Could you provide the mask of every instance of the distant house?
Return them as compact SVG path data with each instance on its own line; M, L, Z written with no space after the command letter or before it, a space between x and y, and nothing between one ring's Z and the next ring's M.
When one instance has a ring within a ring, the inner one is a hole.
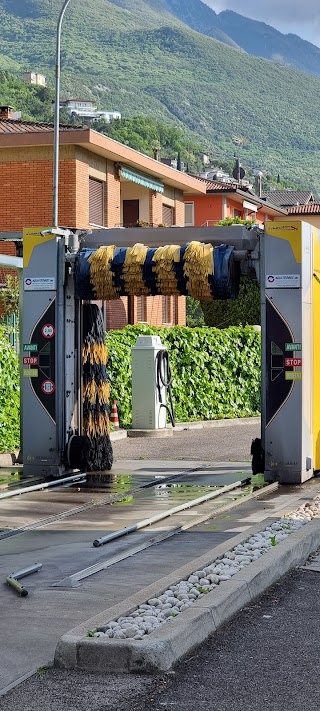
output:
M206 195L188 196L184 197L185 207L185 224L189 226L212 226L221 220L229 218L237 218L250 220L256 223L261 224L269 220L280 219L287 214L287 210L274 204L269 200L259 198L249 187L235 182L224 182L217 180L202 179L206 186Z
M269 192L262 192L261 199L283 208L288 208L293 206L302 205L306 205L315 201L314 195L312 191L290 190L272 190Z
M46 87L46 78L44 75L31 71L25 71L22 76L24 81L32 85Z
M117 119L121 119L121 113L117 111L106 111L98 110L94 101L82 99L68 99L68 100L60 102L60 108L66 110L70 117L75 116L80 118L86 121L90 121L100 119L105 121L108 123L112 120Z
M320 202L312 202L312 201L306 204L295 205L287 208L287 216L283 218L276 218L286 221L300 220L311 224L320 229Z
M61 225L87 230L96 227L133 227L140 223L152 225L184 226L184 196L205 194L206 188L204 182L163 164L90 128L69 124L60 126L60 137L59 216ZM1 170L0 193L0 233L20 233L24 227L50 226L52 218L53 130L51 124L12 120L7 112L6 118L0 118L0 156ZM122 328L128 323L146 322L154 326L185 324L186 316L186 298L178 296L143 296L121 299L103 304L106 328ZM0 246L1 252L5 248L14 254L14 246L11 240ZM168 241L174 241L174 230L168 230Z

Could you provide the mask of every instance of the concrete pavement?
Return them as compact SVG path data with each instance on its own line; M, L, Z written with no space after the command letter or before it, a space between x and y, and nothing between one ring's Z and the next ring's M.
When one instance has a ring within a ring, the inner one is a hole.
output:
M225 462L230 461L250 461L250 452L252 439L260 436L260 426L258 418L253 418L253 422L239 420L236 424L229 424L225 420L223 425L218 424L214 427L188 430L182 430L174 431L173 437L158 440L152 439L135 439L127 438L113 443L113 447L115 459L130 459L183 460L200 460Z
M319 573L295 570L261 597L243 610L187 659L180 663L175 671L155 678L135 675L100 675L54 669L42 670L0 699L0 711L38 711L40 707L46 711L136 711L193 711L197 709L215 711L281 711L288 708L292 711L320 711L319 661L320 617Z
M89 708L93 711L138 711L171 708L192 711L197 707L233 711L282 711L284 705L274 706L254 705L253 691L261 685L250 677L250 647L241 658L242 679L244 688L249 680L248 699L244 692L239 706L237 697L225 696L218 683L221 674L227 684L224 668L220 669L219 660L215 656L215 665L209 666L202 654L202 649L208 649L208 643L213 645L216 636L191 657L189 672L189 685L183 673L185 663L181 664L175 676L165 676L155 682L149 678L130 676L108 676L56 670L43 670L0 699L0 708L7 711L44 708L48 711L83 711ZM64 632L107 607L115 593L122 600L132 592L132 571L141 576L141 566L146 568L144 578L137 581L136 591L161 576L165 563L173 570L181 564L181 554L175 554L171 543L163 545L160 558L153 553L139 555L141 565L138 570L135 557L130 564L121 563L114 568L114 576L110 578L110 570L106 575L84 585L80 596L78 591L62 591L55 595L48 589L23 601L7 591L1 593L1 657L6 660L3 670L9 672L9 682L23 675L23 670L41 667L52 660L54 640ZM259 436L259 426L255 423L238 427L224 427L220 430L182 432L170 439L158 442L143 440L143 451L138 440L126 440L115 443L116 456L126 460L147 458L146 445L152 447L152 460L159 454L164 461L163 466L166 470L170 459L214 461L221 458L225 461L248 460L252 437ZM243 503L235 518L221 517L224 540L266 517L284 513L292 509L296 500L304 494L296 488L295 493L288 488L278 503L262 502L257 508ZM264 648L260 640L258 663L253 666L256 675L264 676L264 670L274 652ZM184 553L194 557L200 531L184 535ZM37 547L36 537L40 533L30 535L23 547L31 554ZM230 651L225 651L228 674L236 664ZM50 638L50 649L41 641L40 628L48 631ZM318 493L319 482L313 481L308 496ZM28 649L34 654L35 666L28 666ZM300 705L290 705L291 711L304 711L300 695ZM168 442L175 442L174 457L168 454ZM208 525L205 530L207 535L215 530L215 526ZM222 629L232 630L238 618ZM319 709L319 698L316 705L308 705L308 710ZM295 639L293 631L288 630L289 642ZM266 686L263 699L268 699L268 690ZM155 448L159 446L164 447L161 454ZM198 659L202 660L200 666L194 666ZM217 683L212 688L212 677ZM259 602L252 606L253 613ZM212 697L207 690L213 688ZM243 629L238 634L242 640ZM204 700L200 697L205 689ZM79 531L80 543L83 534ZM206 669L207 677L201 672ZM221 639L221 631L216 639Z

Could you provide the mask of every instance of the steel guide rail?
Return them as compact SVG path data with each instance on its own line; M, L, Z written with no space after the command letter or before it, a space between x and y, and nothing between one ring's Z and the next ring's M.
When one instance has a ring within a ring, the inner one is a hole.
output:
M128 497L150 488L157 486L160 482L160 475L158 480L149 482L141 486L126 490L120 494L92 500L86 504L65 511L58 514L55 514L43 519L40 519L24 526L18 528L0 532L0 540L16 536L35 529L55 523L59 521L89 510L99 506L104 506L110 504L116 503ZM206 467L202 466L203 467L191 468L180 473L161 478L161 484L163 484L178 480L187 475L195 473L198 471L204 471ZM23 492L28 494L28 491Z
M278 490L279 486L278 482L267 485L255 492L244 496L242 495L230 502L224 503L220 503L216 500L216 507L207 511L194 519L185 523L176 526L170 530L161 533L137 545L133 545L130 549L120 553L105 560L100 561L67 577L60 581L52 585L52 587L72 588L79 587L81 581L143 551L148 548L158 544L167 539L172 537L177 534L188 530L197 526L211 518L239 506L243 503L256 499L263 495L270 494ZM217 492L216 499L223 498L224 494L232 492L235 494L238 489L244 484L237 482L235 484L223 488L221 492ZM175 516L178 511L173 514L171 510L171 514L166 514ZM192 505L197 505L192 502L188 502ZM204 500L202 504L207 503ZM128 534L132 531L128 530Z

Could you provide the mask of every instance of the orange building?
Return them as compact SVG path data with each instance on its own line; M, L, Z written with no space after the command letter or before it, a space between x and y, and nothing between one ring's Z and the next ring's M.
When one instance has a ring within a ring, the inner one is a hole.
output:
M131 227L139 224L176 226L185 226L184 197L206 195L206 186L204 182L165 165L89 128L90 127L61 126L60 138L59 185L59 226L83 229L94 227ZM25 227L52 225L53 129L53 125L13 120L9 106L0 109L0 233L18 233ZM128 323L146 322L158 326L164 325L185 324L186 314L186 301L184 297L141 297L123 298L105 305L106 328L121 328ZM4 248L14 250L8 244Z
M246 186L236 183L226 183L218 181L212 181L201 178L206 187L206 195L185 196L185 224L189 226L211 226L223 219L230 218L238 218L251 220L258 224L262 224L267 220L271 221L284 215L287 215L287 210L281 207L274 205L266 200L261 199Z

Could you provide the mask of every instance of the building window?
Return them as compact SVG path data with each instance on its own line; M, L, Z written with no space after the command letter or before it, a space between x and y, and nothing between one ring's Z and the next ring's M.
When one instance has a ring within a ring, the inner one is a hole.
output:
M162 299L162 323L165 324L172 324L172 320L171 297L169 296L163 296Z
M185 205L185 226L194 226L194 202L186 202Z
M173 217L173 207L163 204L162 209L162 221L165 226L170 227L172 226L174 222Z
M147 321L147 304L146 297L144 296L141 296L137 297L137 323L146 323Z
M240 218L241 220L242 216L242 211L240 210L234 209L233 207L232 212L232 217L235 218Z
M89 178L89 222L91 225L104 226L104 184L103 182L90 177Z

